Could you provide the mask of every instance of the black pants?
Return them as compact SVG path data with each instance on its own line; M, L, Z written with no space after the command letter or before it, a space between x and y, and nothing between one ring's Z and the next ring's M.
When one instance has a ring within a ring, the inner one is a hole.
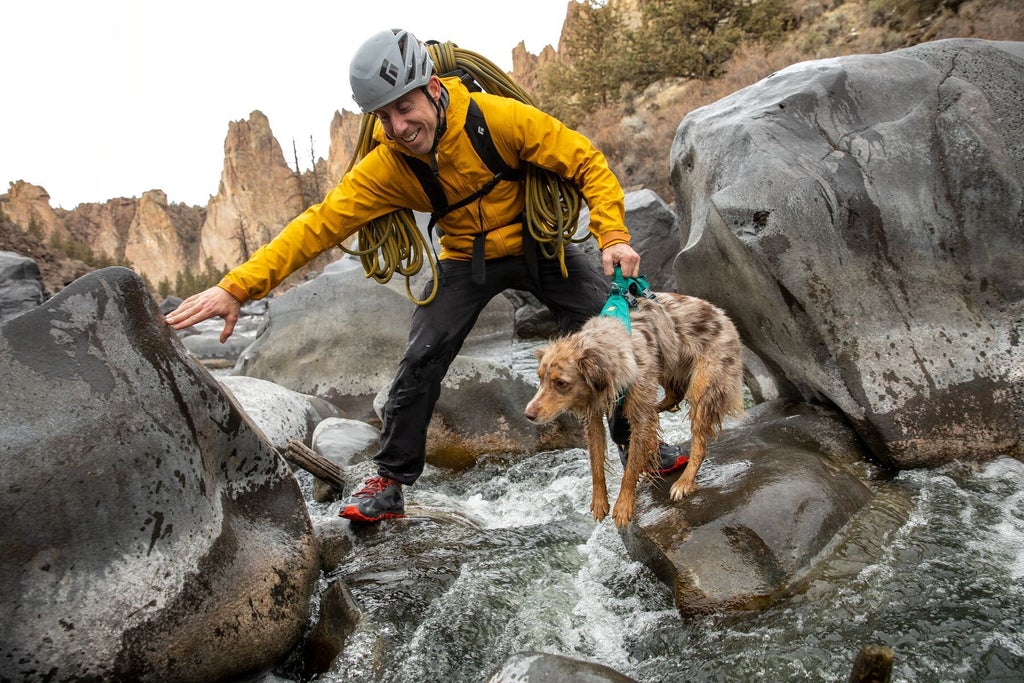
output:
M570 244L566 246L565 261L569 276L563 279L557 260L538 258L539 282L530 277L525 257L510 257L487 261L485 282L481 285L472 280L470 262L446 260L439 262L440 287L434 300L416 309L412 318L408 344L392 385L384 410L380 452L374 458L380 475L411 485L423 472L427 428L440 393L442 380L487 303L495 296L508 289L529 291L550 309L563 332L573 332L602 309L609 291L609 282L594 259Z

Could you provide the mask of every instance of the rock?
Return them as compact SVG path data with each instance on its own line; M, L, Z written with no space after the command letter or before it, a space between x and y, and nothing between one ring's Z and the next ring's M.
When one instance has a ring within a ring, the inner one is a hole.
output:
M288 165L280 145L273 135L269 121L262 112L252 111L248 119L230 122L224 145L225 159L217 194L209 202L201 232L199 264L213 263L214 268L232 267L248 259L259 247L268 242L292 219L304 210L300 180Z
M796 64L685 117L670 154L684 249L674 268L680 289L720 304L736 322L744 342L801 398L838 405L879 460L892 467L926 466L955 459L1024 454L1024 258L1024 111L1019 104L1024 85L1024 44L955 39L938 41L882 55L859 55Z
M305 679L313 675L327 672L335 658L344 650L345 644L362 618L362 611L351 592L342 581L334 581L325 589L320 598L319 618L305 643Z
M284 450L290 440L294 439L309 444L314 429L321 419L307 396L268 381L244 376L226 376L219 379L220 383L236 400L255 425L262 431L268 442L280 451Z
M360 421L341 418L328 418L321 421L314 429L311 446L319 454L343 468L372 459L379 448L379 430L370 424ZM327 502L344 493L331 484L315 476L313 482L313 498L318 502Z
M356 259L342 259L318 277L271 300L266 324L253 343L239 359L235 373L272 381L299 392L324 398L338 407L343 417L367 421L374 420L373 400L382 387L390 385L407 343L409 323L414 305L406 296L404 282L393 282L383 286L366 277ZM462 352L468 355L481 348L490 356L501 345L511 354L512 312L509 303L497 296L483 313Z
M0 322L13 318L31 310L45 301L48 296L37 264L33 259L8 251L0 251Z
M866 456L856 436L839 415L808 405L778 401L754 407L744 424L728 430L711 447L697 477L698 491L681 502L670 501L668 492L677 475L639 487L635 522L623 530L623 540L631 556L647 564L673 589L677 608L684 616L726 609L759 609L768 605L791 583L809 570L815 558L871 498L870 490L850 471L850 465Z
M195 358L208 367L219 368L233 368L238 359L255 339L263 322L262 318L240 315L232 335L222 344L220 338L225 322L219 318L213 318L199 323L178 333L183 344Z
M625 194L626 223L631 233L631 245L641 256L641 269L654 291L677 291L673 266L674 260L680 248L679 235L672 210L657 194L650 190L644 189ZM524 292L509 292L504 295L511 299L515 307L515 323L517 336L524 339L536 339L553 338L560 333L557 323L551 314L534 296ZM595 240L591 238L579 244L584 253L590 254L596 263L600 264L600 251ZM585 205L581 211L576 237L586 236L589 222L589 212Z
M0 477L5 485L0 510L4 523L0 536L0 620L4 624L0 680L78 680L199 681L229 679L270 666L286 653L302 634L319 568L317 549L305 505L291 471L209 373L189 360L136 273L122 268L106 268L82 278L36 309L0 325Z
M144 193L137 203L136 211L129 226L123 254L138 272L145 273L152 283L166 283L172 287L176 282L178 275L191 267L189 252L196 252L187 238L195 238L199 228L196 214L190 214L192 222L178 220L164 192L160 190L151 190Z
M544 683L553 682L594 683L635 683L635 679L626 676L606 666L565 656L535 651L528 651L512 655L487 676L484 683Z
M565 415L545 425L537 426L526 419L523 410L536 391L535 387L505 366L465 356L457 356L442 383L442 390L428 429L426 445L426 462L435 466L458 470L473 466L482 454L522 454L575 447L585 442L582 426L576 418ZM374 404L378 417L382 416L389 389L387 386L378 396Z

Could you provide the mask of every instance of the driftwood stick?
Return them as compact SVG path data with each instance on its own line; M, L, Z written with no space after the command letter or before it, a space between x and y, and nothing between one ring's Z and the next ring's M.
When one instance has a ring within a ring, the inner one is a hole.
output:
M865 645L860 650L855 660L848 683L889 683L892 671L894 654L892 649L886 646Z
M340 467L331 461L316 452L298 440L290 440L284 453L284 457L288 460L339 490L345 490L345 484Z

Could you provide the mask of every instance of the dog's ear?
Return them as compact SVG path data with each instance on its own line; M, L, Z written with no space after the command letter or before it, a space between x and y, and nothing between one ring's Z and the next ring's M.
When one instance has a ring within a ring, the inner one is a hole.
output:
M534 354L537 361L541 361L546 353L550 347L546 346L544 347L534 348Z
M595 348L584 348L579 357L577 364L580 373L586 383L598 394L607 392L613 383L611 368L605 356Z

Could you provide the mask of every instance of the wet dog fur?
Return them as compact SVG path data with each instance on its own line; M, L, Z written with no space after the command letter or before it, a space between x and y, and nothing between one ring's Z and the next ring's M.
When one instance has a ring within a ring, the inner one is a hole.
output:
M581 329L538 350L540 388L525 409L525 417L536 424L544 424L567 412L585 422L592 477L592 512L595 520L604 520L609 510L605 478L607 445L604 419L623 395L622 413L632 426L627 461L613 515L616 525L623 528L633 516L636 487L641 474L658 469L659 412L678 410L681 399L687 400L692 436L689 464L669 490L672 500L679 500L695 491L695 478L706 453L706 443L717 435L726 416L742 412L742 372L741 345L737 331L723 311L703 299L662 291L653 299L641 298L630 314L632 334L619 319L607 316L592 317ZM665 391L659 403L659 386Z

